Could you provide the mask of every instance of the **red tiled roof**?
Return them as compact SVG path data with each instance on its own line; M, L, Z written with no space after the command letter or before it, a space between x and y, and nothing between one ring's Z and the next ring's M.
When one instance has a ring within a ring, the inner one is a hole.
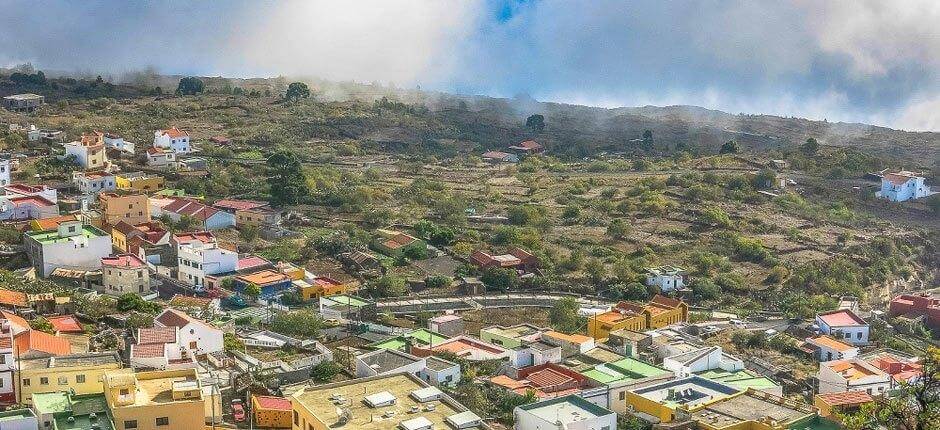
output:
M39 227L39 231L53 230L57 229L59 225L63 222L73 221L77 221L78 217L75 215L64 215L60 216L35 220Z
M38 351L57 356L71 354L71 346L67 339L39 331L35 330L28 330L16 336L14 341L15 351L16 354L24 354L31 351Z
M172 128L164 130L162 130L162 133L169 136L171 138L176 138L185 137L189 136L187 132L181 130L176 127L172 127Z
M22 292L15 291L4 289L0 289L0 305L13 306L18 306L23 307L27 306L27 301L26 294Z
M871 395L864 391L846 391L844 392L840 392L821 394L816 395L829 405L834 406L857 405L868 403L874 401Z
M243 270L255 267L266 266L271 264L269 261L261 257L255 256L247 256L249 257L240 258L237 262L237 270Z
M208 139L212 142L220 144L229 143L230 139L224 136L213 136Z
M657 294L650 301L651 304L655 304L670 308L677 308L682 303L681 300L671 298Z
M181 215L185 215L193 217L200 220L206 220L210 218L214 215L219 212L219 210L192 199L180 198L174 198L172 202L163 207L162 210L175 213Z
M30 204L43 207L54 206L55 204L47 199L37 195L27 196L15 197L8 199L16 206L18 206Z
M283 410L287 411L291 410L291 401L288 399L280 397L268 396L253 396L257 402L259 407L265 409L279 410Z
M138 268L145 267L145 263L138 256L131 254L123 254L110 257L103 257L101 263L105 266L124 268Z
M573 381L573 378L551 369L544 369L532 373L527 376L527 379L540 388L546 388L558 386Z
M831 327L858 326L867 325L867 323L853 312L847 309L842 309L821 314L817 317Z
M11 193L23 195L28 195L38 193L46 190L49 188L47 186L43 185L32 186L30 185L18 183L8 185L3 188L7 193Z
M5 336L0 337L0 349L7 349L12 348L13 344L13 340L11 336L3 335Z
M6 311L0 311L0 317L9 321L12 326L16 326L20 330L13 330L15 331L26 330L30 330L31 326L27 320L20 316Z
M174 234L174 239L177 243L181 244L199 241L207 244L216 242L214 235L208 231L200 231L198 232L191 232Z
M906 183L910 180L914 178L914 176L902 173L901 171L896 173L885 173L883 177L884 179L888 180L891 184L896 185L902 185Z
M65 315L63 316L57 316L47 317L46 319L53 327L57 332L70 333L80 333L84 331L80 323L74 315Z
M165 357L165 344L161 343L151 343L149 344L132 344L130 356L133 358L148 358Z
M138 344L154 344L175 343L177 340L177 331L176 327L153 327L149 328L138 328L137 339Z
M214 207L222 209L241 210L248 210L268 206L268 203L264 202L246 200L225 199L217 201L213 205Z
M528 149L541 149L542 145L532 140L527 140L515 145L515 148Z
M195 320L184 313L173 309L166 309L159 316L155 318L155 322L158 322L165 327L183 327Z
M111 228L117 231L125 235L125 236L135 231L136 229L133 225L123 220L121 220Z

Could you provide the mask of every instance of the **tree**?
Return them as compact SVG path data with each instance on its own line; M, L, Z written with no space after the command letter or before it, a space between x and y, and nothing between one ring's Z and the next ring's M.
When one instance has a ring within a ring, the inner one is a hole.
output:
M258 226L250 225L244 225L239 228L239 239L249 244L255 242L259 238L260 234L260 230Z
M695 296L702 300L712 300L718 298L721 293L721 287L716 284L707 278L698 278L692 283L691 288Z
M301 309L301 310L286 312L279 312L272 317L269 327L272 331L289 336L297 336L305 338L316 337L319 333L320 328L324 325L323 320L319 313L310 309Z
M385 275L370 284L370 290L379 297L392 297L405 295L408 291L407 285L405 279L394 275Z
M559 331L567 333L573 333L579 331L585 323L584 318L579 315L580 304L572 297L564 297L556 302L550 311L549 316L549 321L552 327Z
M519 278L515 271L505 268L490 268L485 270L480 280L487 286L493 289L501 291L506 291L514 289L518 287L520 282Z
M261 288L257 284L253 283L250 283L244 287L244 293L248 296L254 301L260 296L261 292Z
M308 87L305 83L299 82L292 82L288 87L285 95L285 99L289 101L296 101L302 98L308 98L310 95L310 91Z
M153 315L145 313L137 312L132 312L125 321L125 328L130 329L131 331L136 333L137 329L141 328L152 327L154 319Z
M800 146L800 150L803 154L807 156L811 156L816 155L819 149L819 145L818 141L814 138L810 137Z
M638 282L631 282L627 284L618 284L611 287L612 292L615 292L618 298L622 300L645 301L650 297L646 286Z
M245 346L243 342L239 340L235 333L225 332L223 335L223 344L225 352L241 351L245 351Z
M271 155L267 161L269 176L267 180L271 191L271 204L277 206L299 204L309 195L310 191L302 169L302 165L299 159L294 153L282 150Z
M311 371L310 376L314 381L322 383L332 381L334 377L342 371L342 366L331 360L325 360L311 367Z
M545 123L544 116L540 114L533 114L528 117L526 121L526 127L534 131L539 133L543 131L545 127Z
M772 170L766 168L759 171L752 179L752 185L755 189L774 188L776 181L776 173Z
M934 347L929 347L921 364L922 376L914 383L901 383L900 387L895 395L883 398L876 402L864 405L859 412L842 416L844 428L855 430L884 428L904 430L933 430L938 428L937 424L940 420L940 348Z
M623 218L618 218L611 221L607 228L606 232L609 237L620 240L627 238L626 237L630 234L632 229L629 223L627 223Z
M194 77L185 77L180 79L176 93L182 95L195 95L204 91L205 87L204 83L201 79Z
M132 293L126 293L118 297L116 307L118 311L125 312L134 311L155 314L160 310L160 306L154 303L148 302L144 300L138 294Z
M739 148L737 143L733 140L729 140L729 141L722 145L719 152L721 154L730 154L728 153L734 154L739 152Z
M648 129L644 131L642 139L642 148L648 151L653 149L654 145L653 135L652 131Z
M704 209L699 217L699 221L707 225L720 228L726 228L731 226L731 221L729 215L722 209L716 206L712 206Z
M440 289L445 288L451 285L452 281L449 277L441 275L433 275L426 278L425 283L426 288L435 289Z

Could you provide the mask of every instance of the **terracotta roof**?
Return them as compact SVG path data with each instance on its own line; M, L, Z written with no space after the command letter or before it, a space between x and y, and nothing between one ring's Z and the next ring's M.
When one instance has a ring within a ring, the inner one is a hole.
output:
M822 363L819 365L828 367L835 372L840 373L842 377L848 380L853 380L880 374L886 374L876 367L861 360L853 359L851 360L838 360Z
M63 316L55 316L47 317L46 319L53 327L57 332L70 333L80 333L85 331L76 317L72 315L65 315Z
M161 343L151 343L149 344L132 344L130 354L131 358L148 358L165 357L165 344Z
M264 202L247 200L224 199L218 201L213 204L214 207L222 209L241 210L246 210L268 206L268 203Z
M898 172L894 173L885 173L883 176L884 179L889 181L892 185L902 185L915 178L916 177L906 172Z
M75 215L64 215L60 216L35 220L36 224L39 228L40 231L53 230L57 229L60 223L64 222L73 221L77 221L78 217Z
M20 316L6 311L0 311L0 315L4 319L8 320L12 326L16 326L20 330L13 330L15 331L30 330L31 326L27 320Z
M0 305L13 306L19 306L23 307L27 306L26 294L22 292L15 291L4 289L0 289Z
M560 385L574 381L571 377L549 368L548 368L534 372L528 375L526 379L530 381L535 385L541 388L546 388Z
M387 247L391 249L397 249L410 244L417 240L416 238L407 234L403 233L398 233L382 243Z
M271 264L269 261L261 257L255 256L247 256L249 257L240 258L237 262L237 270L243 270L255 267L267 266Z
M172 151L161 149L163 148L161 148L152 147L147 149L148 156L149 155L170 154L172 154Z
M542 335L552 338L564 340L573 343L579 344L591 341L593 338L585 335L577 334L567 334L555 331L547 331Z
M229 143L230 139L224 136L213 136L209 138L210 141L214 143L220 143L218 144Z
M831 327L858 326L868 325L865 321L850 310L845 309L825 313L818 315L818 318Z
M160 315L155 318L155 322L158 322L165 327L179 327L181 328L192 322L198 321L182 312L172 309L165 309Z
M829 405L834 406L857 405L865 404L874 401L871 395L864 391L846 391L844 392L840 392L821 394L817 394L817 396Z
M39 206L46 207L55 205L56 204L47 199L38 195L32 195L28 196L14 197L8 200L16 206L31 204L35 206Z
M527 149L541 149L542 145L532 140L528 140L521 142L513 147L514 148Z
M0 349L8 349L12 348L13 344L13 340L11 336L7 336L5 335L1 337L0 338Z
M677 308L683 302L680 300L671 298L657 294L650 301L651 304L659 305L670 308Z
M239 276L236 278L244 282L254 284L261 286L273 283L282 282L289 279L289 277L274 270L269 269L253 273Z
M211 232L207 231L201 231L197 232L190 232L184 233L174 234L174 241L180 244L193 242L198 241L208 244L209 243L213 243L216 241L214 236Z
M213 208L195 200L183 198L174 198L172 202L162 207L162 210L175 213L175 214L191 216L200 220L206 220L210 218L214 215L219 212L219 209Z
M156 344L173 343L177 342L177 327L152 327L150 328L139 328L137 334L137 344Z
M28 330L16 336L14 342L16 354L24 354L31 351L38 351L57 356L71 354L71 346L67 339L39 331L35 330Z
M808 338L806 342L809 342L829 348L839 352L844 352L856 348L852 346L839 341L831 337L827 336L819 336L815 338Z
M173 127L169 129L162 130L162 134L168 135L170 138L174 138L187 137L189 136L187 132L183 131L176 127Z
M101 265L122 268L139 268L147 266L138 256L131 254L123 254L111 257L102 257Z
M257 401L259 408L278 410L290 411L292 407L291 406L291 401L288 399L280 397L268 396L253 396L253 399Z
M137 230L133 225L123 220L121 220L111 228L117 231L125 235L125 236Z

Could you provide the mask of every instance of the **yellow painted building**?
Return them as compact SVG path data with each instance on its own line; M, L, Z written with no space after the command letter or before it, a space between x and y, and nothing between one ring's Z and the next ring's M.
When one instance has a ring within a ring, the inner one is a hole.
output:
M32 394L74 390L76 395L103 393L102 378L105 373L122 368L122 362L116 351L106 353L85 353L41 358L19 359L18 364L19 370L16 374L17 393L20 403L31 404Z
M205 427L207 404L207 400L195 369L143 372L135 373L128 368L104 374L103 387L106 400L113 417L116 430L156 430L179 429L201 429Z
M159 190L165 187L165 177L157 175L148 175L141 172L136 172L132 173L122 174L115 175L115 186L119 189L140 191L141 192L151 192Z
M251 399L252 401L252 406L251 410L254 416L255 425L260 428L291 428L292 407L290 400L282 397L264 396L257 396L253 395Z
M145 194L99 193L99 200L103 217L103 221L107 224L112 226L121 221L125 221L129 224L134 225L151 221L148 198Z
M610 311L593 316L588 319L588 335L600 340L608 338L611 332L623 329L639 332L660 328L676 323L688 321L688 306L680 300L670 298L656 294L646 305L629 302L621 302L614 306Z
M334 295L345 294L355 291L354 285L346 283L342 283L334 279L325 277L317 277L311 280L305 280L293 281L293 285L297 288L304 300L311 300Z

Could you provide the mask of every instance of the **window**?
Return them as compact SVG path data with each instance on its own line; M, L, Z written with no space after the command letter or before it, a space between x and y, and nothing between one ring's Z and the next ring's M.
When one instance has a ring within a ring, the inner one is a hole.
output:
M156 420L156 425L159 426L168 426L169 424L169 418L167 417L157 417Z
M623 391L619 393L619 400L625 400L625 391Z
M61 385L68 385L68 377L66 376L61 376L59 377L58 378L58 384Z
M129 394L129 390L127 389L121 389L120 391L120 395L123 396L125 396Z
M124 429L137 429L137 421L135 420L125 420L124 423Z
M48 377L41 377L40 380L40 385L47 385L49 384Z
M293 419L294 425L298 425L299 423L299 413L298 415L297 411L293 411Z
M5 355L0 354L0 364L5 364L6 362L6 360Z
M857 339L862 339L862 332L857 332Z
M22 382L23 386L30 386L30 379L26 378L25 380L24 378Z
M851 337L851 333L845 333L844 336L845 339L850 339Z
M82 383L86 382L86 378L85 375L81 374L76 376L76 383Z

